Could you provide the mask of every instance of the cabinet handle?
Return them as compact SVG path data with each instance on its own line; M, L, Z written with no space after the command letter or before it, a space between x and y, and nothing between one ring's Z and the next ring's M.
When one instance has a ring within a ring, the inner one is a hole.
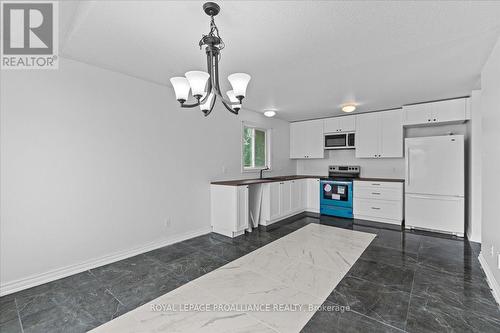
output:
M371 194L375 195L379 195L382 193L377 192L373 192Z
M380 210L380 208L378 207L371 207L371 209L376 210Z
M433 121L437 121L437 119L433 119Z

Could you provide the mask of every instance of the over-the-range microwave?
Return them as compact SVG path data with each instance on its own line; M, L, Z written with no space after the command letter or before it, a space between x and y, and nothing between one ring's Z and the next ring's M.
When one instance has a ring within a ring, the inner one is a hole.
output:
M324 134L324 149L355 149L355 133L351 132L341 133Z

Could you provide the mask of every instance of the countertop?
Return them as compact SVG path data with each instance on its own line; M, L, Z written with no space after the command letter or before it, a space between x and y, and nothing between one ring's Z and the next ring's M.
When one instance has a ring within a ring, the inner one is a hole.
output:
M405 179L389 178L356 178L355 181L362 181L381 182L397 182L404 183L405 181Z
M328 179L328 176L308 175L291 175L287 176L265 177L262 179L241 179L237 180L215 181L210 183L214 185L236 186L240 186L257 184L286 181L300 179L314 178L315 179ZM386 178L356 178L353 180L360 181L366 181L389 182L404 182L404 179Z
M274 182L278 182L291 180L311 178L326 178L325 176L305 175L291 175L287 176L265 177L262 179L257 178L255 179L242 179L238 180L216 181L210 183L214 185L239 186L257 184Z

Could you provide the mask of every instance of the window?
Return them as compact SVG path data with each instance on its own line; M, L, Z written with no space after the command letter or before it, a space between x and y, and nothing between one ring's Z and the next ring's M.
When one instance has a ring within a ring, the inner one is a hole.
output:
M248 124L243 124L242 151L242 163L243 171L247 171L256 169L259 170L265 168L266 166L270 168L269 149L270 130L256 127Z

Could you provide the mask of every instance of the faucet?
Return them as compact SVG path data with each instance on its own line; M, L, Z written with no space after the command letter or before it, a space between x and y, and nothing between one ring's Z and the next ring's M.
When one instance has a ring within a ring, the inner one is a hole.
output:
M267 165L265 168L260 170L260 179L263 179L263 171L268 170L269 170L269 168Z

